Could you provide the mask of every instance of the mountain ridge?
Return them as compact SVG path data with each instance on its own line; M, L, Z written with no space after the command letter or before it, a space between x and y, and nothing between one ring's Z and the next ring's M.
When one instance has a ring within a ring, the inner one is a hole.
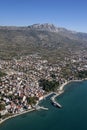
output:
M26 26L0 26L0 29L6 29L11 30L15 30L28 29L34 29L41 30L46 31L44 30L48 31L55 32L64 31L68 31L74 33L82 33L87 34L86 32L81 32L69 29L68 29L64 27L59 27L53 24L47 23L39 24L41 23L38 23L34 24ZM52 30L53 30L54 31L52 31Z
M3 26L5 27L0 26L0 58L5 57L9 58L11 57L25 55L33 53L39 53L43 56L52 59L50 58L56 59L56 55L61 55L63 58L64 56L64 55L68 54L68 56L71 52L75 53L78 49L78 53L82 50L86 49L87 47L87 34L85 33L76 33L68 30L64 28L58 28L56 27L52 24L40 24L38 25L37 24L33 25L24 27L16 27L10 26L12 27Z

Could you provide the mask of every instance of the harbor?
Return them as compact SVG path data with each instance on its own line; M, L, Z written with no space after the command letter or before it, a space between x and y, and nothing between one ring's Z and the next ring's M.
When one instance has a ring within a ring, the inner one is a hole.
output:
M52 105L53 105L59 108L62 108L62 105L58 103L55 99L58 95L59 97L59 94L57 94L55 95L50 98L51 100Z
M46 100L42 100L39 105L50 109L46 111L44 110L34 110L33 112L29 112L25 114L12 118L6 121L0 125L0 130L20 130L18 129L25 130L36 130L34 129L41 130L49 130L47 129L54 130L78 130L76 129L83 130L87 130L87 95L87 81L85 81L81 83L79 82L74 82L69 84L64 88L68 90L64 92L66 93L63 93L63 98L60 94L60 97L56 97L55 100L62 105L62 109L58 109L57 107L52 107L52 105L50 99L53 95L52 96L50 95ZM72 102L74 102L74 105L72 105ZM85 105L82 104L85 102ZM72 87L72 91L71 93L71 89ZM78 122L78 126L77 124ZM85 96L82 96L83 95Z

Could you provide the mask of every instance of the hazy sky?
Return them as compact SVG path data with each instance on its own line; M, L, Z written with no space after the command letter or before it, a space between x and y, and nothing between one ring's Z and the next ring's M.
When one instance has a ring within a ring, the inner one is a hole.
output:
M12 26L10 25L19 26L25 26L37 23L52 23L60 27L64 27L70 29L83 32L87 32L87 0L0 0L0 25L7 25Z

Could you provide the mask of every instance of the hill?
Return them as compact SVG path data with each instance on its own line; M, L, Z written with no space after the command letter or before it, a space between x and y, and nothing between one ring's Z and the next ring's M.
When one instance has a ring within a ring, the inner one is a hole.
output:
M68 30L64 28L60 28L56 27L52 24L45 23L47 24L35 24L30 26L22 27L15 27L9 26L11 27L5 26L0 26L0 58L3 59L10 59L13 57L18 57L18 56L38 53L38 54L42 55L43 58L47 58L49 60L53 62L58 60L59 58L63 59L66 55L67 56L78 54L78 55L82 53L84 49L85 52L87 48L87 34L85 33L76 32Z

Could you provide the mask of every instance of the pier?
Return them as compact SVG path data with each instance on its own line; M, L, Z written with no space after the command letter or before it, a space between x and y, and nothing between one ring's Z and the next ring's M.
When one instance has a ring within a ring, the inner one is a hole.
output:
M43 110L47 110L49 109L42 106L37 105L35 108L37 110L41 109Z
M46 108L42 106L41 105L40 109L47 110L49 109L47 108Z
M54 95L52 98L51 96L51 101L53 105L59 108L63 108L62 107L58 102L57 103L55 99L58 95L59 97L59 94Z

